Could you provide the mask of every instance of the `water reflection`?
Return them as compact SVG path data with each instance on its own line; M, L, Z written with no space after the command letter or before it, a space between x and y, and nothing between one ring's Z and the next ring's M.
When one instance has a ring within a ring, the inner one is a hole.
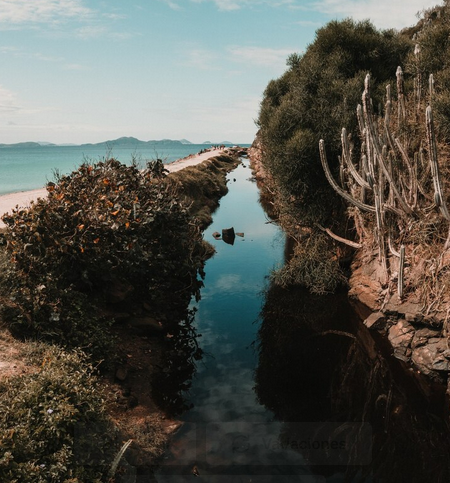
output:
M195 321L204 353L194 379L192 373L198 348L192 333L188 348L173 347L175 359L170 369L156 383L175 413L193 406L181 416L185 424L175 436L163 463L155 475L157 481L254 482L341 482L346 481L403 482L449 481L449 435L441 412L431 397L424 397L423 386L397 361L384 352L382 341L375 341L350 306L345 294L322 297L313 296L300 289L286 290L272 286L265 292L268 274L283 258L283 239L276 226L269 223L259 204L256 184L248 182L248 166L240 166L232 175L236 179L214 216L214 224L206 231L205 238L215 243L217 255L207 262L205 284ZM214 239L212 234L232 225L246 233L244 238L237 238L233 246ZM254 323L262 309L261 325ZM256 340L258 351L251 346Z
M156 371L153 377L152 387L153 400L171 417L178 416L187 410L192 408L192 404L188 400L188 394L187 392L190 388L193 375L195 374L197 361L201 360L203 353L198 344L198 335L194 326L193 322L195 315L195 310L191 310L186 320L172 326L168 335L165 339L162 359L159 365L159 371Z
M336 438L329 426L330 422L356 423L362 429L369 425L372 433L369 441L357 431L348 455L349 459L340 466L333 466L333 451L327 454L305 446L296 448L310 465L311 472L326 477L326 481L433 482L449 481L450 450L449 429L440 407L424 396L418 383L397 360L383 357L371 335L357 318L345 295L313 296L298 288L284 289L273 286L267 292L262 315L263 320L259 332L259 362L256 372L256 391L259 401L274 413L277 419L285 421L279 435L280 445L301 439L298 421L314 423L317 439L331 441ZM367 451L367 444L371 445L372 460L365 464L362 459Z

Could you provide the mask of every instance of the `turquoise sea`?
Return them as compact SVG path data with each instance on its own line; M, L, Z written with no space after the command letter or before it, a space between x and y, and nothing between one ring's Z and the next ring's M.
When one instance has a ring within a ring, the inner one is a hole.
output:
M62 174L68 174L75 169L85 160L98 161L107 157L114 157L124 163L129 164L134 156L143 167L147 160L161 158L166 163L194 154L211 146L203 144L177 144L139 147L135 149L131 145L122 146L117 144L109 150L104 146L89 145L75 146L9 147L0 149L0 194L4 194L41 188L49 181L53 181L55 169Z

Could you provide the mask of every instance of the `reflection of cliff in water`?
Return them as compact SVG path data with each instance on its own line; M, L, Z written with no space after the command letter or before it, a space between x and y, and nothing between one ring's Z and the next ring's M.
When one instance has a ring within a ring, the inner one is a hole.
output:
M331 421L352 422L365 422L371 425L373 433L372 463L368 466L357 466L358 454L365 449L355 444L351 463L347 467L313 466L324 463L322 453L320 461L314 461L315 454L302 450L303 456L312 463L311 471L326 476L335 475L329 481L422 482L450 482L450 434L443 411L444 398L439 395L433 403L423 395L417 382L399 362L391 357L383 358L369 332L357 318L345 295L313 296L299 288L284 289L272 286L268 292L262 314L263 321L259 333L259 362L256 374L256 392L260 402L273 412L278 420L286 421L279 437L280 443L295 440L296 422L323 422L317 424L318 432L321 425Z

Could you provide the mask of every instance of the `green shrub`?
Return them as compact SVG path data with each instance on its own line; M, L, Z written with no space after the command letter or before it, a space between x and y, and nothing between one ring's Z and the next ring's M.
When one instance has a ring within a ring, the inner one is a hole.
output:
M361 101L360 86L369 70L379 83L389 80L412 45L406 38L391 31L380 32L368 22L355 22L351 20L331 22L317 31L315 39L302 57L297 55L288 59L288 70L277 80L270 82L265 90L258 121L263 149L263 164L272 176L280 193L301 225L312 226L316 221L330 226L343 218L342 204L327 184L321 168L318 150L318 140L324 138L328 146L338 146L341 127L346 126L350 131L356 127L355 106ZM374 93L376 108L382 97L385 86L381 85L379 91ZM337 159L337 149L328 155L331 160Z
M334 292L338 287L346 284L346 279L340 266L337 257L330 249L329 241L326 235L315 232L303 243L297 243L294 249L292 258L280 269L272 273L272 280L277 286L286 287L293 285L301 286L307 288L311 293L322 294Z
M197 220L202 229L206 228L212 221L212 214L218 206L220 198L228 192L226 177L227 172L231 171L238 163L238 159L225 155L221 155L210 159L208 163L202 163L198 165L187 167L171 174L166 180L173 185L182 202L189 207L189 211Z
M134 166L126 166L113 159L91 165L85 164L68 176L60 176L55 183L48 183L48 198L39 200L28 210L16 210L2 218L9 227L4 237L15 268L9 279L11 297L3 311L4 318L19 334L55 340L71 347L80 347L100 359L111 342L107 330L111 322L101 315L105 311L131 311L145 303L156 317L163 315L169 320L177 321L187 315L187 307L192 296L198 297L202 283L200 279L207 249L198 226L193 222L185 206L179 202L173 189L166 181L160 163L151 163L143 174Z
M69 354L57 348L41 345L34 348L34 363L40 364L37 372L2 380L0 384L0 481L7 483L73 483L106 482L111 463L117 450L114 431L106 415L101 390L94 375L92 366L87 363L85 356L78 352Z
M450 142L450 2L445 0L441 6L437 6L424 12L421 19L412 33L416 34L414 42L420 46L420 54L417 56L411 51L405 62L407 72L415 76L420 75L424 97L428 95L428 85L429 75L433 74L435 82L435 94L432 100L439 137L446 142Z

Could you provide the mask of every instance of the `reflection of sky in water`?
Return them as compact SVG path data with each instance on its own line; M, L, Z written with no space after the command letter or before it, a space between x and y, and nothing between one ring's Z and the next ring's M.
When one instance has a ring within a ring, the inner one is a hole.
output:
M258 192L256 184L248 180L252 173L248 167L239 166L229 177L229 194L222 199L220 207L214 215L214 223L205 231L205 239L215 245L217 253L207 264L205 282L195 321L202 337L200 343L206 354L200 365L190 393L190 399L194 404L194 409L185 416L187 420L226 421L244 418L248 420L270 418L265 409L257 404L253 388L253 374L256 364L256 355L251 345L255 340L258 327L257 321L263 299L262 292L267 283L267 274L282 261L284 239L278 228L269 222L258 201ZM244 238L236 237L234 245L229 245L212 237L212 233L233 226L235 231L244 233Z
M268 283L267 277L272 269L280 265L283 260L284 236L277 226L270 223L258 201L259 194L256 184L249 181L252 171L247 167L240 166L229 175L229 193L221 201L220 207L214 215L214 223L205 231L205 239L216 246L216 255L207 262L205 283L196 316L196 324L201 335L199 342L205 353L192 384L188 399L195 407L183 416L186 424L175 437L172 447L172 456L166 461L165 465L198 463L208 457L204 450L198 448L198 427L210 423L219 423L211 444L218 449L217 453L209 454L209 464L226 464L231 461L227 448L220 452L220 440L233 430L232 426L244 423L264 423L259 430L273 440L277 440L282 424L273 421L273 415L257 402L254 390L254 373L257 362L257 355L252 345L256 338L259 326L258 318L264 299L263 291ZM234 245L229 245L212 237L212 233L230 227L245 234L244 238L236 237ZM257 454L249 455L248 464L257 464L270 457L261 445ZM278 463L286 463L293 458L298 465L300 454L291 452L290 456L284 454Z

